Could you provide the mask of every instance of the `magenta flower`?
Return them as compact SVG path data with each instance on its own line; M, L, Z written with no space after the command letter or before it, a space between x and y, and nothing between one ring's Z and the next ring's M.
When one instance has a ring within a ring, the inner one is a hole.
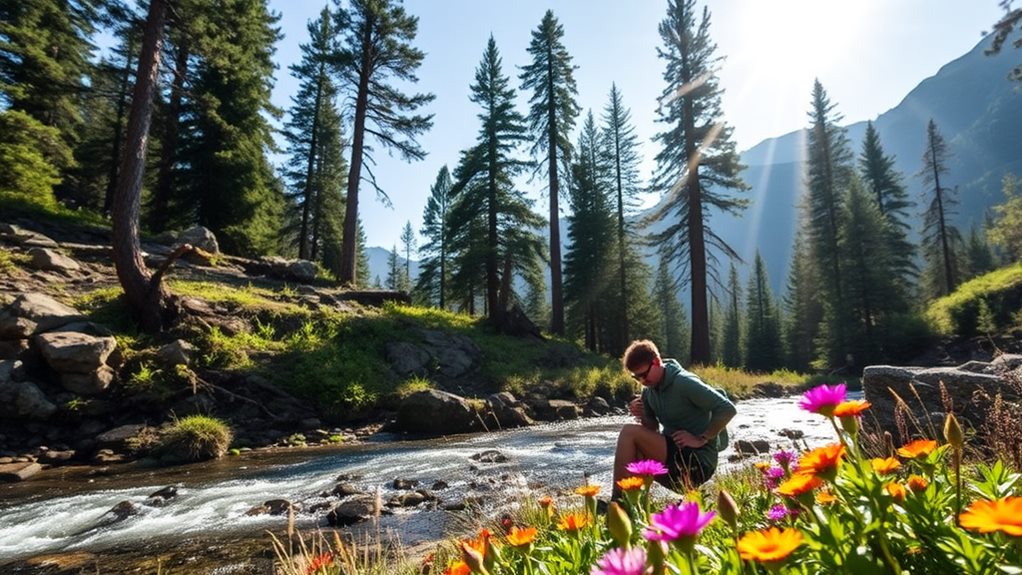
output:
M628 464L627 467L628 472L637 475L651 476L664 475L669 472L662 462L655 460L640 460Z
M665 541L672 542L681 539L694 539L699 533L717 514L711 511L702 514L696 502L684 502L679 505L669 505L660 513L652 514L650 526L644 532L645 539L656 541Z
M786 473L784 469L780 467L770 467L766 472L764 476L764 481L768 489L775 489L779 484L781 479L785 477Z
M770 508L770 509L767 513L767 517L772 521L780 521L784 519L789 515L789 511L787 507L781 504L777 504Z
M802 397L799 404L800 408L807 411L831 417L836 406L845 400L846 394L846 385L842 383L833 386L823 385L818 386L805 392Z
M618 548L611 549L592 567L591 575L643 575L646 565L646 551L640 547L636 547L629 550Z
M796 454L792 451L780 450L774 454L773 458L782 468L787 469L791 463L795 458Z

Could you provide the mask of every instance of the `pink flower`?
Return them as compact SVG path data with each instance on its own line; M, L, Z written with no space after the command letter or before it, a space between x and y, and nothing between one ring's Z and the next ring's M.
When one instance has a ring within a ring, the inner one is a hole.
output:
M791 463L795 460L795 453L791 451L780 450L774 454L773 458L779 465L785 469L787 469Z
M781 521L789 515L789 511L787 507L781 504L777 504L770 508L767 514L768 519L775 521Z
M781 479L785 477L786 473L784 469L780 467L770 467L764 475L764 481L768 489L775 489L779 484Z
M700 511L698 503L692 502L684 502L679 505L669 505L660 513L652 514L650 528L646 529L644 533L645 538L654 541L675 541L681 539L694 539L705 526L715 517L716 513L712 511L704 513Z
M660 475L664 475L669 472L662 462L655 460L640 460L628 464L627 467L628 472L637 475L655 476Z
M646 551L640 547L636 547L629 550L618 548L611 549L592 567L591 575L643 575L646 565Z
M846 394L846 385L843 383L832 386L821 385L807 391L803 395L799 405L803 410L831 417L834 412L834 408L845 400Z

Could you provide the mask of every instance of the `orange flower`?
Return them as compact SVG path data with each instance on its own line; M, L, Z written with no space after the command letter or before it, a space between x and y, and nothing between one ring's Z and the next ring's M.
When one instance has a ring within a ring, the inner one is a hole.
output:
M875 458L871 460L871 465L874 470L875 471L880 474L893 474L901 465L900 461L892 457L887 458Z
M462 549L471 549L478 553L481 556L485 557L486 552L487 542L489 535L488 531L484 529L481 532L481 536L476 539L467 539L462 541L461 544Z
M924 477L917 475L910 475L907 480L907 484L910 489L915 492L921 492L925 490L928 485L928 481Z
M859 416L872 405L869 402L864 400L850 400L838 404L834 409L834 415L838 417Z
M469 575L471 571L468 565L463 561L460 560L450 563L444 571L442 575Z
M632 491L640 489L644 486L644 481L642 477L633 476L624 478L618 481L617 484L623 491Z
M536 527L528 527L520 530L517 526L512 526L507 538L509 545L516 547L523 547L532 543L536 538L538 531Z
M548 508L553 505L553 499L549 496L545 496L538 499L537 502L540 506L544 508Z
M827 491L819 491L816 496L816 502L821 505L828 505L837 501L837 498L831 492Z
M897 449L897 454L902 457L912 459L926 456L936 449L937 445L937 441L933 440L917 439Z
M884 488L889 495L896 501L903 501L907 493L905 488L902 484L895 482L890 482L885 485Z
M588 514L582 513L571 513L562 517L558 523L558 528L564 531L576 532L584 528L590 524L590 518Z
M333 554L329 553L322 553L312 558L305 571L306 575L310 575L318 573L328 567L333 566L334 562Z
M806 474L820 476L834 475L841 458L845 454L845 449L843 445L836 443L814 449L806 453L799 459L798 468L798 474Z
M960 515L960 523L963 528L982 533L988 533L998 531L1014 537L1022 537L1022 497L1010 496L1000 500L976 500Z
M801 532L796 529L788 529L780 530L775 526L767 530L745 533L737 543L737 548L742 559L756 561L764 563L774 563L784 560L801 545L803 538Z
M797 497L814 489L819 487L824 483L821 479L815 476L811 475L796 474L778 486L776 490L777 493L784 496Z
M599 493L600 487L597 485L584 485L575 489L575 493L582 496L587 497L595 497Z

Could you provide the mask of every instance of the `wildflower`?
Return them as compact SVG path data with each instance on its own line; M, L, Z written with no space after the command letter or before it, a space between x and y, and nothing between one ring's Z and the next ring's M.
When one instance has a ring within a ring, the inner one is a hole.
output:
M774 454L773 458L781 468L787 470L792 462L795 460L795 455L794 451L780 450Z
M902 457L909 459L913 459L927 456L937 448L937 440L917 439L897 449L897 454Z
M907 493L905 487L899 483L896 482L886 483L884 487L885 491L896 501L903 501Z
M325 552L313 557L309 563L305 571L306 575L310 575L318 573L326 568L334 565L334 558L332 554L328 552Z
M469 575L471 571L470 567L463 561L459 560L450 563L446 569L444 570L442 575Z
M818 448L814 449L806 453L800 458L798 473L815 475L825 479L833 480L836 475L838 465L842 456L846 453L843 445L839 444L831 444Z
M768 489L773 489L777 487L786 474L785 469L778 467L770 467L765 474L764 481Z
M791 497L797 497L813 490L823 485L823 481L819 478L813 475L803 474L797 474L788 479L777 487L776 492L780 495Z
M822 490L816 494L816 502L821 505L828 505L837 501L837 497L833 495L830 491Z
M982 533L988 533L998 531L1014 537L1022 537L1022 497L1011 496L998 500L976 500L960 515L960 523L963 528Z
M964 432L956 417L953 413L948 413L945 421L944 434L946 440L956 451L960 451L964 444Z
M508 544L513 547L520 548L530 545L536 538L538 531L536 527L528 527L521 529L516 526L512 526L507 536Z
M669 505L660 513L652 514L650 522L650 527L643 533L648 540L673 541L681 539L693 540L699 533L716 515L714 511L701 512L698 503L692 502L685 502L678 505Z
M764 473L772 467L771 463L767 461L759 461L754 463L754 466L762 473Z
M777 504L770 508L770 509L767 513L767 518L773 521L780 521L784 519L789 515L789 511L787 507L781 504Z
M641 477L631 476L622 479L617 482L617 485L625 492L638 490L644 486L644 482Z
M545 496L538 499L537 502L540 506L543 511L547 524L552 520L554 503L552 498L549 496Z
M803 410L831 417L834 413L834 408L845 400L846 394L846 387L844 383L833 386L821 385L809 390L804 393L799 405Z
M908 477L906 482L909 488L914 492L921 492L925 490L928 485L928 481L924 477L917 475L912 475Z
M784 560L801 545L803 538L801 532L796 529L788 529L780 530L776 526L766 530L746 533L737 543L737 547L742 559L766 563L774 563Z
M641 548L626 549L614 548L607 552L592 568L591 575L641 575L645 572L646 564L646 552Z
M892 457L887 458L875 458L871 460L871 465L874 470L875 471L880 474L893 474L901 465L900 461Z
M467 541L461 543L462 561L470 568L472 572L481 573L485 571L484 555L483 552L472 546Z
M562 517L558 523L558 529L572 533L576 533L590 524L591 520L589 515L584 513L571 513Z
M595 497L599 492L601 488L597 485L584 485L575 489L574 492L579 495L586 497Z
M737 504L728 491L722 489L719 491L717 499L717 509L721 517L730 525L732 529L737 529L737 519L739 515L739 510Z
M839 403L834 409L834 415L838 417L846 417L861 416L862 413L872 405L869 402L864 400L850 400Z
M665 475L669 472L662 462L655 460L641 460L627 464L627 471L635 475L652 476Z

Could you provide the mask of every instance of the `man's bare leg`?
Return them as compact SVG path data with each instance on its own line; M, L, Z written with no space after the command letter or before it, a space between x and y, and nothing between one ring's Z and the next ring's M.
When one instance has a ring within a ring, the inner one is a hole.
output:
M618 438L615 454L613 474L612 499L617 499L620 495L620 489L617 485L618 481L628 476L627 465L637 460L646 459L656 460L666 464L667 454L667 448L664 436L658 432L637 424L626 424L622 428Z

